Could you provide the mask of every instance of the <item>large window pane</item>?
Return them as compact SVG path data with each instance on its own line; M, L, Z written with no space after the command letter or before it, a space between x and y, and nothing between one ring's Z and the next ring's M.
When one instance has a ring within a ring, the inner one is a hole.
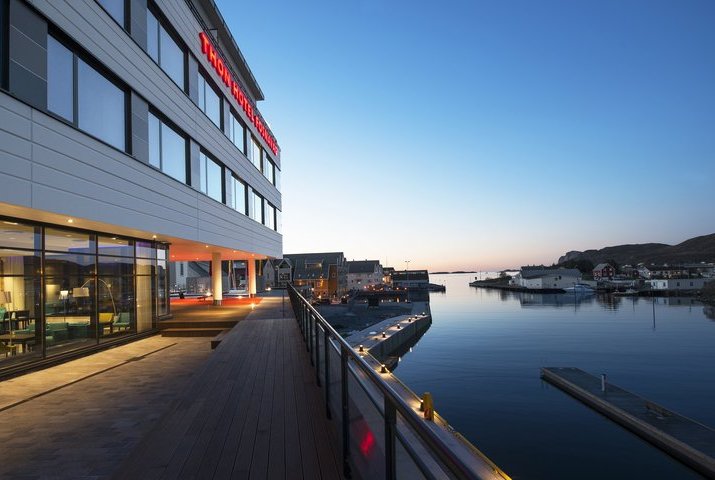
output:
M123 27L125 26L125 0L98 0L99 2L112 17Z
M207 159L207 195L221 203L223 200L223 191L222 187L223 183L223 171L221 166L209 159Z
M266 156L264 152L263 167L263 174L273 185L274 181L274 166L272 162L267 155Z
M93 276L79 275L63 275L59 276L48 276L45 280L45 339L47 346L48 356L96 344L95 290L96 282Z
M233 187L232 195L233 201L233 208L241 213L245 215L246 213L246 185L242 182L234 177L233 177L232 181Z
M53 112L69 121L73 121L73 54L53 37L48 35L47 68L48 81L47 92L48 110Z
M160 65L162 68L183 91L184 88L184 52L176 43L164 28L160 26L159 39L159 47Z
M44 271L46 275L51 275L55 276L64 275L92 275L96 269L96 255L91 255L68 253L64 253L46 252L45 257L45 264Z
M97 240L98 246L98 253L101 255L113 255L118 256L133 257L134 255L133 241L116 237L107 237L99 236Z
M78 127L121 150L126 150L125 96L125 92L112 83L82 60L78 60Z
M281 211L276 209L276 231L280 233L282 233L282 213Z
M251 213L250 218L258 222L263 223L263 198L254 192L252 190L251 195Z
M254 137L251 137L250 158L255 167L260 171L261 169L261 148L260 146Z
M166 125L162 123L161 128L162 170L182 183L186 183L186 142L185 138Z
M275 174L274 180L274 184L279 191L281 190L281 173L280 169L276 167L275 170L274 174Z
M3 221L0 224L0 246L4 247L30 249L37 249L41 248L41 237L39 227L20 224L19 222Z
M54 251L76 253L85 253L94 254L94 236L74 230L70 230L47 228L45 230L45 249Z
M149 163L157 168L161 168L161 123L157 117L150 113L148 121L149 131Z
M136 256L140 258L152 258L150 259L156 258L156 249L154 245L150 242L142 241L136 241Z
M205 78L201 72L198 73L199 107L217 127L221 128L221 104L220 97L213 88L210 81Z
M15 364L38 359L42 354L43 338L41 334L41 329L36 327L40 324L40 276L10 277L0 275L0 369Z
M264 225L271 229L275 230L275 208L267 202L266 202L265 206Z
M159 63L159 27L158 20L149 10L147 13L147 52L155 62Z
M98 256L98 275L105 275L119 276L123 275L133 275L134 271L134 259L129 257Z
M135 331L134 312L134 276L104 276L98 277L98 334L101 341L111 340L119 336L126 335Z
M239 150L245 154L245 137L246 133L245 129L243 125L232 112L230 118L229 137Z

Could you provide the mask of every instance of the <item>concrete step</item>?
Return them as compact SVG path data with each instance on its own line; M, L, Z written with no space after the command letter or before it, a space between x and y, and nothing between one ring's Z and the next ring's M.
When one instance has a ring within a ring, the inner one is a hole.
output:
M162 330L161 333L163 337L214 337L220 334L225 329L221 328L170 328Z
M170 320L157 322L159 330L179 328L206 328L229 329L236 325L237 321L229 319L209 319L205 320Z
M224 338L230 331L230 329L225 329L215 337L211 340L211 348L212 350L216 349Z

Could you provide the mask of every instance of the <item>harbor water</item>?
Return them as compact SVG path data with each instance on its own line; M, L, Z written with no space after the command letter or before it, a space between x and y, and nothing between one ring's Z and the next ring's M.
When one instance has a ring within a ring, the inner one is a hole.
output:
M394 373L417 393L432 392L437 411L514 479L698 479L700 475L539 378L540 366L578 367L595 375L606 373L611 382L704 424L715 427L715 315L700 303L688 298L613 297L608 295L538 294L509 292L468 286L475 274L431 275L431 282L446 284L446 293L430 293L433 324L417 345L402 357Z

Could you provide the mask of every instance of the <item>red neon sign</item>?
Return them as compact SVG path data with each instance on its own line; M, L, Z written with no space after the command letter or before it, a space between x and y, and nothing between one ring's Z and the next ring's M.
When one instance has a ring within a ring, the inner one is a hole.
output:
M278 148L277 143L268 130L242 90L239 85L232 76L229 70L222 60L213 46L208 36L203 32L199 32L199 35L202 47L202 53L205 54L208 60L225 85L229 88L231 94L242 108L250 120L255 126L261 136L274 154L278 155Z

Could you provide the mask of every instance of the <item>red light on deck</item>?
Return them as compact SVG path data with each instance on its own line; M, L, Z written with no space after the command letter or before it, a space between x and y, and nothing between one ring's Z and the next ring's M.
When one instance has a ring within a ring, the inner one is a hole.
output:
M374 446L375 440L374 436L370 430L367 430L360 443L359 447L361 452L363 456L368 457Z

